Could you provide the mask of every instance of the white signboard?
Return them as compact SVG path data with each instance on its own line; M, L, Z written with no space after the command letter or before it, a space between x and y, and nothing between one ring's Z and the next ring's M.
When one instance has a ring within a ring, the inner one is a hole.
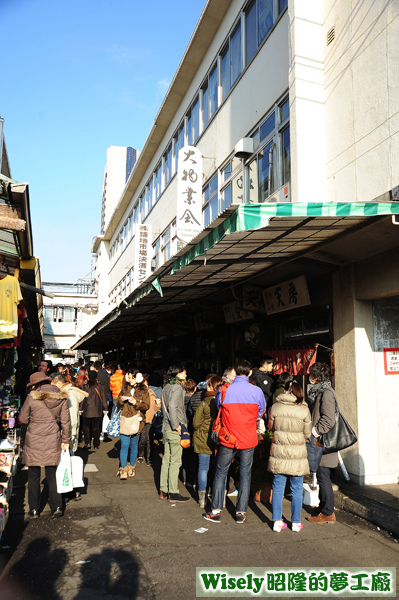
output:
M237 301L223 306L223 308L226 324L229 324L254 318L254 312L243 309L241 301Z
M310 304L310 299L307 286L306 279L303 275L283 283L278 284L263 291L263 296L267 314L272 314L305 306Z
M136 227L134 247L134 259L133 282L133 289L135 289L146 279L150 276L151 272L152 246L152 226L150 225L138 224Z
M185 244L189 242L202 231L203 227L202 222L202 156L200 151L196 148L192 146L185 146L179 150L178 159L177 205L176 228L177 238Z

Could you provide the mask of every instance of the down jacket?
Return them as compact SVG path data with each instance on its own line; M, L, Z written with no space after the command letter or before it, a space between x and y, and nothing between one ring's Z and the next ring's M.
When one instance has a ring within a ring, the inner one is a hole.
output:
M20 415L21 423L28 424L25 440L22 462L27 466L55 466L59 464L61 453L61 443L70 443L70 418L67 400L68 392L60 391L57 386L50 384L43 384L39 390L30 392L22 407ZM59 428L58 421L61 425L62 433Z
M278 396L270 411L268 426L269 430L274 432L271 447L269 460L267 469L275 474L280 474L296 476L301 476L309 474L309 466L307 456L306 439L310 437L312 427L310 411L306 403L296 404L297 399L295 395L289 393L285 393Z

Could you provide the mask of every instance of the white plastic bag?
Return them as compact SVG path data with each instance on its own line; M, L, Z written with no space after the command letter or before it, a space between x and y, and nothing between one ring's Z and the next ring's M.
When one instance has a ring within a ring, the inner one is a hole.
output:
M73 488L79 488L85 486L83 477L84 471L84 463L82 458L78 456L72 455L70 461L71 459L72 482Z
M62 493L68 492L73 490L72 480L71 463L71 459L70 454L68 449L61 451L61 459L56 471L57 492L61 494Z
M102 427L102 433L107 433L107 428L110 421L110 420L107 413L103 416Z

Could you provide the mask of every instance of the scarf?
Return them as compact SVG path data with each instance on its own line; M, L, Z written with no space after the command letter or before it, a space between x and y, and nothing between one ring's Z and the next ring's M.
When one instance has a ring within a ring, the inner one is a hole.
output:
M314 406L318 395L322 393L327 389L331 387L331 381L327 381L319 383L312 384L308 387L307 400L310 412L313 413Z
M177 377L166 377L164 380L164 382L163 387L164 387L168 384L175 385L173 384L178 384L182 386L184 389L185 380L183 380Z

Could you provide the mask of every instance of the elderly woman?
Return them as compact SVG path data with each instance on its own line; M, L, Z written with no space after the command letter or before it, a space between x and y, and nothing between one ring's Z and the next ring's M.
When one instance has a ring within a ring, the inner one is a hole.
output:
M40 484L41 466L44 466L49 492L49 499L52 517L59 517L63 516L61 495L57 492L56 479L56 470L60 460L62 450L66 450L70 443L70 419L67 401L67 393L61 391L56 385L52 385L49 377L42 372L32 374L28 386L31 390L24 403L20 415L21 423L28 424L25 440L22 462L28 467L28 492L29 514L31 518L39 518Z

